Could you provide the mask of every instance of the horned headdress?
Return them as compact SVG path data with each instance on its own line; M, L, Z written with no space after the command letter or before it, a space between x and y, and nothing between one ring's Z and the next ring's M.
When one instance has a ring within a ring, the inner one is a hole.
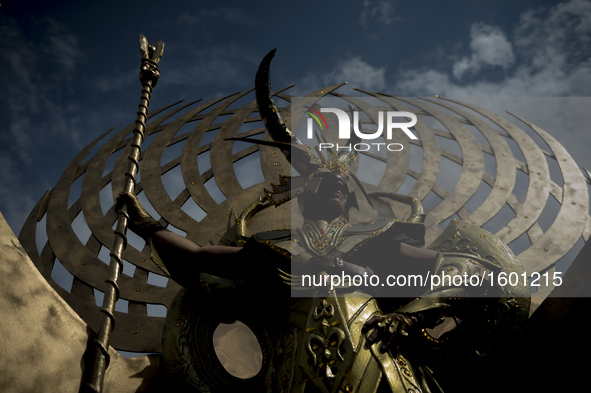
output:
M263 59L256 74L255 83L256 100L261 118L269 134L273 141L264 141L248 138L228 138L232 140L237 140L275 147L281 150L293 168L299 176L287 176L281 175L279 185L272 184L272 191L265 190L265 194L269 202L277 206L304 191L313 193L317 191L323 178L327 174L339 175L354 181L371 205L371 201L361 182L350 168L350 164L357 160L357 153L347 150L336 151L328 148L328 156L324 155L318 146L313 147L302 143L288 127L281 117L272 97L270 86L270 64L277 49L273 49ZM349 144L354 144L360 141L359 137L355 135L349 140ZM353 198L350 207L357 207L357 199ZM317 133L316 137L319 141L323 141L323 136ZM354 192L350 195L354 197Z

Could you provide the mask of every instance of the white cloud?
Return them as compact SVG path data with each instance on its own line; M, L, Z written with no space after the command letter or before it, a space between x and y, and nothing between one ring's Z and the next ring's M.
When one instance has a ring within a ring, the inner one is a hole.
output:
M500 28L479 23L472 25L470 35L471 37L470 48L472 52L470 57L464 57L453 65L453 73L456 78L460 78L465 72L472 73L479 71L482 67L489 66L498 66L506 69L513 63L515 59L512 48L512 44L509 42Z
M291 92L294 94L306 94L313 90L317 90L319 86L327 86L347 82L349 88L359 88L372 91L376 91L383 90L386 84L386 67L374 67L358 57L353 57L339 62L332 71L319 75L309 73L305 76L296 84L296 88ZM342 87L340 92L344 92Z
M452 96L591 96L591 47L591 1L571 0L548 9L543 8L523 13L510 41L498 27L485 25L477 23L472 26L471 32L470 55L454 61L448 70L423 69L419 70L403 70L397 77L393 90L402 95L431 95L438 94ZM500 80L487 80L486 66L496 66L504 68L504 72ZM464 83L451 77L465 75L469 72L479 78L475 82Z
M454 61L445 69L404 70L399 74L393 87L388 88L400 95L417 96L431 96L436 94L452 97L591 97L591 1L572 0L549 8L539 8L523 13L512 34L505 33L505 61L510 59L508 48L511 44L514 60L509 67L505 67L499 79L489 79L485 69L486 58L489 66L502 56L487 57L483 53L491 53L477 46L473 35L470 55ZM538 119L534 122L564 141L565 145L580 166L589 167L589 151L591 144L588 133L588 122L570 119L580 119L585 110L578 110L575 116L574 109L580 107L582 101L568 101L566 109L557 106L531 107L510 106L512 112L529 120ZM466 82L456 79L457 75L468 75L469 71L475 77ZM462 61L476 67L462 69ZM485 49L487 45L493 46L489 41L481 44ZM547 119L560 119L559 125ZM489 31L500 30L490 25ZM502 67L502 62L497 60L496 65ZM497 43L503 41L497 37ZM473 27L472 32L479 31Z
M350 58L339 63L333 71L320 75L307 74L297 85L298 91L307 92L318 87L347 81L351 87L357 87L373 91L392 91L399 95L414 96L428 95L468 96L591 96L591 9L591 2L582 0L573 0L548 8L539 8L522 14L519 23L510 35L499 27L478 22L472 25L470 31L469 54L453 58L446 68L402 69L393 82L386 78L385 67L371 65L359 57ZM367 18L371 14L372 3L365 1ZM495 68L502 70L501 74L496 73L493 80L488 72ZM468 82L464 82L464 76L472 76Z
M78 64L84 57L83 53L80 48L77 37L67 31L65 27L61 25L53 19L48 19L47 37L48 45L45 51L47 55L53 58L54 62L62 67L65 75L75 70Z
M391 23L393 19L394 9L392 2L393 1L383 0L374 1L370 0L363 0L363 10L360 15L359 22L362 26L367 26L371 21L376 20L383 25L387 25Z
M358 57L354 57L348 60L340 62L337 66L335 70L329 73L324 76L324 81L330 83L337 83L342 81L346 81L351 84L352 87L357 87L372 90L379 90L384 88L385 84L385 67L380 68L374 67L364 61Z

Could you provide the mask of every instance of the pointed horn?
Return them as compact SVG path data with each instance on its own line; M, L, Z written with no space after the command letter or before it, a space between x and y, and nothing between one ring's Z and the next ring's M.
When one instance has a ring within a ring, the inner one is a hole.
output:
M269 134L273 140L279 142L301 144L299 140L287 127L281 118L276 106L273 101L271 94L270 83L270 64L277 49L273 49L266 55L260 64L255 80L255 90L257 103L261 117Z

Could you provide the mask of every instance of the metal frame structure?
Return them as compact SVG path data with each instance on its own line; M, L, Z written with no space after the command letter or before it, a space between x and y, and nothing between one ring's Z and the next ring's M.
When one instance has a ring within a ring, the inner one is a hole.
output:
M411 148L382 157L367 155L386 167L378 186L367 185L368 192L395 192L408 178L413 184L408 194L423 200L428 197L438 199L438 203L426 212L427 243L436 238L448 221L456 217L482 226L508 208L513 215L496 235L507 245L525 235L531 245L517 256L528 272L554 271L555 264L581 240L586 242L591 234L588 189L589 180L562 146L549 134L523 119L518 118L532 129L527 132L502 117L467 103L446 99L411 99L359 91L381 102L384 108L413 112L420 118L415 128L420 139L410 142L422 152L421 170L410 169ZM150 113L144 134L149 143L141 158L141 179L134 188L159 216L161 224L181 231L198 244L223 244L231 237L235 216L263 194L263 190L281 174L289 174L291 167L277 148L225 141L235 137L267 138L252 91L229 95L204 103L176 104ZM98 307L95 297L109 273L109 266L99 257L102 249L112 250L114 235L111 229L117 218L114 201L124 186L127 158L135 143L131 136L136 124L130 124L108 138L105 133L79 153L65 170L55 187L40 200L23 227L19 239L40 271L56 290L90 326L98 332ZM115 349L138 352L160 352L164 317L148 315L150 305L170 305L180 287L170 279L165 287L150 284L150 276L163 274L150 260L149 247L129 246L122 253L122 261L135 269L132 276L122 275L118 278L119 297L127 301L127 312L115 311L116 326L110 341ZM248 222L253 232L291 226L291 210L287 204L276 209L266 209ZM379 107L369 108L363 100L340 95L336 84L306 95L312 102L326 96L340 97L366 113L371 122ZM460 173L455 187L449 192L439 182L443 158L456 164ZM545 232L537 222L551 196L561 205L552 224ZM237 171L241 165L260 166L260 182L243 186ZM51 277L56 263L62 264L73 277L70 291L59 286ZM300 120L291 116L291 96L285 93L286 88L274 92L277 101L286 105L279 109L282 117L296 124ZM465 207L483 183L491 190L477 209L471 211ZM80 240L72 223L81 213L91 234L86 243ZM524 202L514 194L519 172L529 180ZM485 155L496 160L496 175L485 171ZM562 182L553 181L547 159L560 169ZM47 233L47 243L38 251L36 237L40 230ZM461 154L451 151L442 144L444 140L458 144ZM531 136L531 131L543 140L550 150L542 149ZM403 205L395 208L396 215L402 219L408 212ZM167 187L172 182L182 191L171 194ZM539 289L538 294L542 300L553 288ZM510 145L517 146L524 159L516 158ZM104 196L109 184L112 191L106 206ZM79 198L72 184L81 182ZM44 221L46 228L37 228Z

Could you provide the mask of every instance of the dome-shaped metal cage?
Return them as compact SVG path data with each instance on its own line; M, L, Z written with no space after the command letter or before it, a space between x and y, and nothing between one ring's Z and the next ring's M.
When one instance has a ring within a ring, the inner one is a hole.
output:
M528 272L549 272L574 248L580 248L591 232L587 179L564 148L549 134L523 119L522 128L502 117L467 103L443 99L410 99L360 91L380 104L366 112L365 123L372 124L378 107L416 113L418 121L414 129L419 138L408 143L402 151L379 155L362 152L357 171L362 182L372 176L365 184L370 192L396 192L418 197L426 209L427 245L455 217L487 228L513 249ZM141 202L163 225L202 245L226 243L234 212L241 212L283 174L290 174L290 165L277 148L224 139L238 137L270 139L265 132L252 90L201 103L177 104L154 111L149 115L136 191ZM98 328L102 293L109 270L109 256L116 216L114 202L123 186L125 168L134 123L101 136L77 155L65 170L54 188L38 202L23 227L19 239L38 269L53 287L94 330ZM137 352L160 352L165 312L180 289L179 285L168 279L150 259L149 249L140 238L128 233L128 245L123 255L124 269L119 281L120 298L117 304L111 344L116 349ZM290 210L287 204L276 209L269 209L252 220L252 231L290 227ZM312 103L330 95L362 111L366 103L359 97L347 97L337 94L338 84L307 95ZM293 98L282 89L273 93L283 119L292 120L290 103ZM399 219L409 212L402 205L393 210ZM540 218L549 215L550 225L540 227Z

